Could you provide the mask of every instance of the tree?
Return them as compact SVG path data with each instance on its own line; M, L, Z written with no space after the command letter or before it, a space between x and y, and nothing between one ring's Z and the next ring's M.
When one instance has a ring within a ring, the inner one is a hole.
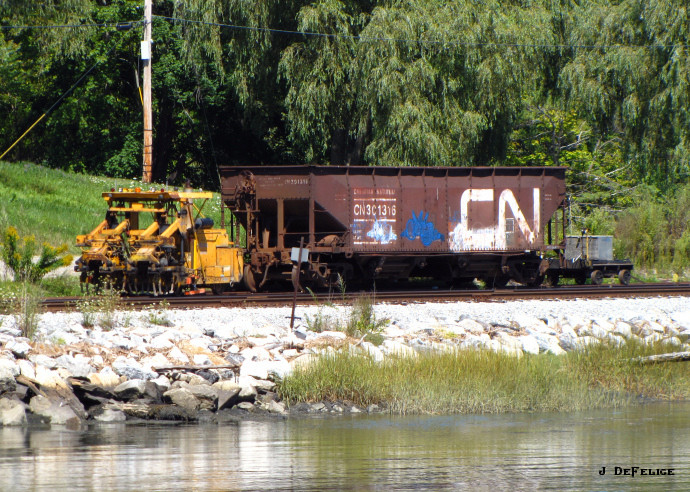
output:
M534 43L548 44L550 15L542 5L522 6L519 2L501 3L450 2L409 0L404 1L362 2L321 1L302 7L299 13L301 31L326 33L329 37L311 36L286 48L281 59L281 72L289 88L286 104L286 119L292 141L306 149L307 160L326 161L330 152L331 163L358 162L381 165L466 165L502 159L511 127L525 96L532 91L540 72L534 69L543 61L543 50L533 47Z
M687 112L689 94L688 55L687 50L690 27L686 2L674 0L656 0L649 2L638 0L625 0L618 3L600 1L573 8L573 15L568 30L568 42L577 47L573 57L563 68L559 79L566 101L580 113L589 115L590 121L600 134L623 133L623 157L634 165L636 178L664 189L684 180L689 176L690 155L688 145L688 133L690 129Z

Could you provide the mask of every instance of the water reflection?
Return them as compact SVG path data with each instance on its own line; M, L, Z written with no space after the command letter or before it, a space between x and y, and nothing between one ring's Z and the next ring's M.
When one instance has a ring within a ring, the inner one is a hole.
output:
M217 426L145 425L136 426L119 424L94 426L84 430L0 428L0 490L145 490L461 490L664 490L690 490L690 403L650 405L631 409L561 414L526 414L493 416L309 418L267 422L246 422ZM626 467L675 468L675 477L614 476L614 466ZM603 477L597 472L605 465L608 471Z

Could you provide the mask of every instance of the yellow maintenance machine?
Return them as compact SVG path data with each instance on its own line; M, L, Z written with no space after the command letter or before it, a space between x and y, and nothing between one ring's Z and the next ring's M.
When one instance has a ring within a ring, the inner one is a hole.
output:
M230 242L225 229L214 228L213 220L202 216L201 209L212 196L211 192L147 191L136 188L115 190L103 193L108 209L104 220L89 234L77 236L77 246L82 247L82 255L76 262L75 271L81 272L81 283L94 284L98 287L106 283L116 289L131 293L149 293L154 295L204 292L204 287L209 287L217 294L241 280L243 269L243 251Z

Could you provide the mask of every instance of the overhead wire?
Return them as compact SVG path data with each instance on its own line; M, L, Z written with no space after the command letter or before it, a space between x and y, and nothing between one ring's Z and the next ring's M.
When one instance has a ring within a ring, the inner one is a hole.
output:
M55 109L82 81L99 65L105 60L109 59L109 56L117 45L114 43L103 59L98 61L83 73L76 82L55 101L23 134L11 144L9 148L0 155L0 160L12 150L35 126Z
M631 48L652 50L653 49L689 49L690 45L684 44L638 44L581 44L547 43L510 43L437 40L355 35L338 33L328 33L282 29L203 21L170 16L153 15L153 17L169 21L238 30L311 37L319 37L333 39L347 39L366 42L390 42L450 46L483 47L532 48L588 49L594 50L599 49L622 49ZM0 29L52 29L75 28L106 28L119 27L125 25L135 26L143 23L143 21L127 21L114 23L71 24L57 25L0 25Z
M495 47L533 48L551 48L602 49L615 49L628 48L657 49L690 48L690 45L681 44L663 45L636 45L630 44L592 45L536 43L507 43L485 42L471 42L387 37L315 32L280 29L203 21L168 16L154 15L152 17L176 22L239 30L312 37L320 37L334 39L338 38L369 42L386 42L409 43L450 46Z
M144 23L142 21L122 21L124 22L108 23L90 23L74 24L52 25L0 25L0 29L41 29L45 30L52 29L79 28L91 28L95 27L102 28L104 27L109 28L121 28L125 25L128 30L131 27Z

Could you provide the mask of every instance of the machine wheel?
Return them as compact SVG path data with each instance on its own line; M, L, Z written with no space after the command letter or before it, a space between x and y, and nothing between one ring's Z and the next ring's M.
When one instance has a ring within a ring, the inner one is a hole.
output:
M243 282L245 286L249 291L253 293L257 292L257 288L256 279L255 273L251 267L251 265L245 265L243 273Z
M575 277L575 281L577 285L583 285L586 283L587 277L585 273L581 273L583 274L579 274Z
M550 286L554 287L558 286L560 278L558 273L551 273L547 275L547 279Z
M604 276L601 270L593 270L590 275L590 279L591 279L593 285L601 285L603 281Z
M528 282L528 286L531 287L539 287L543 283L544 277L543 275L536 275L535 277L531 278Z
M631 273L628 269L623 269L618 272L618 277L620 284L625 285L629 285L631 278Z
M211 287L212 291L214 295L221 295L225 292L226 284L213 284Z

